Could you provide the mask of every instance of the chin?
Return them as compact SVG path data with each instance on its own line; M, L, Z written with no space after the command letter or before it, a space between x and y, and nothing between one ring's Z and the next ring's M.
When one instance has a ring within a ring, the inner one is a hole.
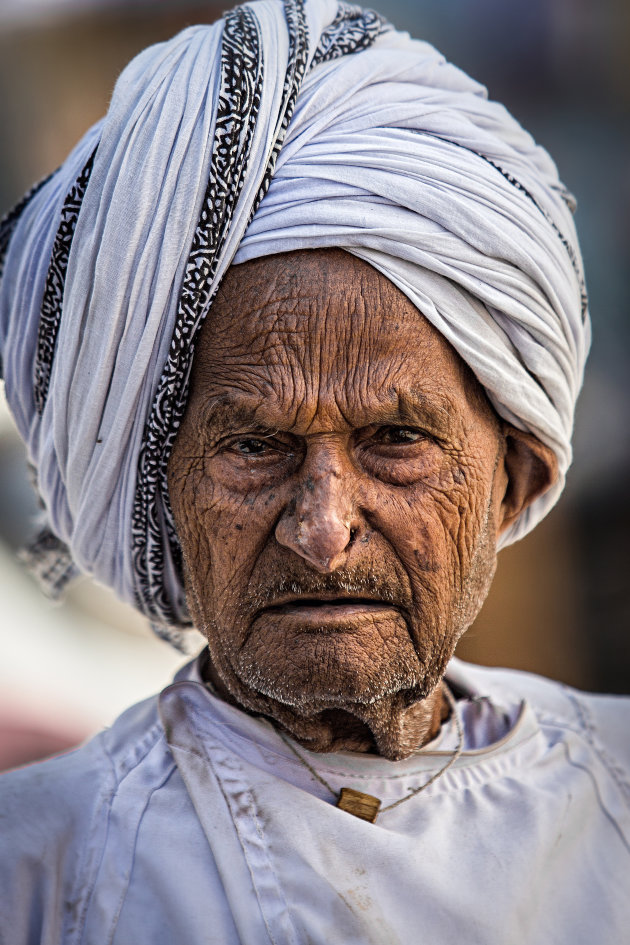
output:
M404 637L399 645L366 647L365 635L355 631L328 633L301 633L283 641L282 658L268 659L269 650L260 646L247 647L240 655L235 671L242 685L266 697L309 715L328 709L370 704L402 692L415 694L411 701L421 697L426 688L425 675L405 627Z

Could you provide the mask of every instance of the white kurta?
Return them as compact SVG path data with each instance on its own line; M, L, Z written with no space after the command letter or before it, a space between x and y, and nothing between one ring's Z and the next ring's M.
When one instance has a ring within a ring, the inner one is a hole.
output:
M197 945L203 943L259 945L441 943L475 945L619 945L630 938L630 699L584 695L528 674L477 668L453 660L446 677L469 697L458 705L466 733L466 751L446 774L422 793L368 824L336 808L332 796L297 760L269 724L222 703L201 684L197 661L187 666L160 696L129 709L112 727L72 754L0 777L0 941L5 945ZM380 797L384 806L405 795L443 765L454 736L448 725L439 739L403 763L353 754L303 755L335 789L346 785Z

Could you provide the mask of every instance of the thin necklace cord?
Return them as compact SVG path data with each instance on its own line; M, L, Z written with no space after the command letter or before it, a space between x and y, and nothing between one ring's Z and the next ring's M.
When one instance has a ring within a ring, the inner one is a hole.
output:
M463 751L464 735L462 725L458 715L455 699L448 685L443 681L443 691L451 709L456 727L458 743L456 748L447 761L433 776L420 786L410 791L407 795L379 810L379 815L395 808L416 796L438 780L459 758ZM339 793L324 779L302 755L282 732L277 730L282 740L299 761L311 774L321 784L332 794L337 797Z

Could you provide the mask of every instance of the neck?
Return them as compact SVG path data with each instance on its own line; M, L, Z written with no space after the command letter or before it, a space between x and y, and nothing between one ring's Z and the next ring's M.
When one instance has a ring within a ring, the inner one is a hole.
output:
M203 669L203 676L225 701L253 714L262 714L279 726L305 749L318 752L347 751L377 754L392 761L404 759L435 737L449 714L450 709L440 682L427 697L409 704L408 693L394 693L368 704L351 703L315 711L311 714L251 691L232 686L228 689L208 659Z

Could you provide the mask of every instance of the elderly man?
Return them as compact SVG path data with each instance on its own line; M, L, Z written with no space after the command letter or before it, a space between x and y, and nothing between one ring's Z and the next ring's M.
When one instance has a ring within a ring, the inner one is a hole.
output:
M468 77L373 13L330 0L259 0L143 53L122 73L106 118L88 133L57 172L31 192L3 223L0 338L7 395L29 451L49 523L32 555L39 574L58 587L76 566L110 585L176 643L193 623L209 644L160 696L131 709L105 732L72 754L2 778L1 931L7 943L411 943L617 943L630 927L630 794L627 701L584 695L529 675L470 667L450 658L488 593L498 548L530 530L559 496L570 459L572 417L590 337L581 266L568 196L548 155Z

